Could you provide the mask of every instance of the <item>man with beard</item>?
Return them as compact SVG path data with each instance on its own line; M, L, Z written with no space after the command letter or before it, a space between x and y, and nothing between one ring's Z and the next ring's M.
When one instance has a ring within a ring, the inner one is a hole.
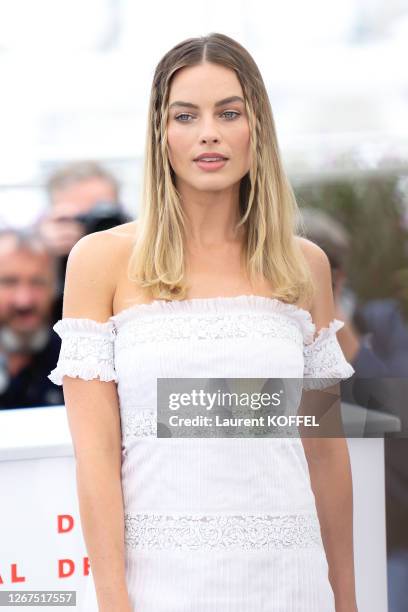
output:
M0 233L0 409L41 406L63 404L63 395L60 389L55 387L47 377L48 372L57 362L61 342L49 323L56 290L56 272L54 258L48 251L41 238L33 233L12 229L2 229Z

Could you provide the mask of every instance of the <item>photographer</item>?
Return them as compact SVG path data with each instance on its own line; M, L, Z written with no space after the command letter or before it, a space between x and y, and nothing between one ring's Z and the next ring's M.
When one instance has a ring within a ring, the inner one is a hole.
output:
M50 252L56 256L58 268L58 294L54 310L53 321L58 320L62 315L62 297L65 275L65 271L68 255L75 243L84 235L107 229L126 222L128 218L119 202L119 184L115 177L108 171L97 163L92 161L78 161L63 167L50 177L47 184L47 190L50 203L50 207L38 221L37 226L38 231L47 245Z

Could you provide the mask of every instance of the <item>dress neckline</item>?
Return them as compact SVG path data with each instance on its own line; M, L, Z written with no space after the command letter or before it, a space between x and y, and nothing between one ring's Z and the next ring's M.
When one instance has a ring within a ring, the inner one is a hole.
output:
M282 308L295 309L304 313L307 318L312 321L311 313L305 309L293 304L291 304L277 298L252 294L242 294L235 296L226 296L204 297L190 298L182 300L174 300L156 299L151 302L134 304L123 309L109 318L118 321L123 318L127 318L129 314L135 313L138 311L145 311L149 310L158 312L162 312L168 309L173 310L175 306L185 310L187 306L190 311L191 307L196 305L200 307L225 304L229 305L232 303L241 305L245 302L256 302L266 304L279 304Z
M172 300L156 299L149 303L135 304L125 308L108 318L118 329L126 323L144 316L169 315L185 315L214 314L243 313L254 312L260 314L274 312L296 320L302 329L306 342L310 342L314 336L316 329L310 312L294 304L288 303L276 298L251 294L243 294L236 296L223 296L199 298L191 298L183 300Z

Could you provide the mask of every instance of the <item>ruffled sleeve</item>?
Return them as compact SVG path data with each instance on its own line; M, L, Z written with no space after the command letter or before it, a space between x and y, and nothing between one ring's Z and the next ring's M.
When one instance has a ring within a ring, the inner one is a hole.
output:
M344 322L334 318L330 323L328 327L320 329L316 337L309 343L304 345L304 370L303 387L305 390L316 389L321 389L335 384L354 375L355 370L346 359L341 348L336 335L337 331L344 326Z
M96 378L106 382L112 380L117 382L117 378L114 363L114 343L116 331L113 321L108 321L103 323L84 318L62 318L52 327L61 338L61 345L59 357L56 368L51 371L48 377L55 385L62 385L62 380L64 375L90 380Z

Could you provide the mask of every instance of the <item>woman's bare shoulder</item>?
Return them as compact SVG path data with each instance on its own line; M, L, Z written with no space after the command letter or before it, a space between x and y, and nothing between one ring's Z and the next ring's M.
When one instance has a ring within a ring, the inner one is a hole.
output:
M113 227L109 229L105 230L106 233L115 237L123 239L134 239L137 234L138 220L135 220Z
M124 265L131 251L134 241L136 229L135 221L83 236L72 248L68 258L66 272L64 296L64 316L76 317L85 316L99 320L106 320L112 313L112 301Z
M330 261L324 250L315 243L303 237L297 237L301 249L309 266L315 289L315 293L312 304L309 304L309 309L316 323L321 322L321 326L326 325L326 322L333 318L333 307L334 309L332 282L332 274Z
M296 239L300 247L305 258L309 265L312 272L318 272L322 267L327 269L329 262L328 258L324 250L315 243L308 239L300 236L295 236Z
M114 262L116 264L125 251L126 251L134 244L134 240L136 236L137 222L133 221L128 223L123 224L104 230L88 234L82 237L72 248L69 256L69 260L80 260L81 264L88 265L93 267L100 268L101 264L111 266Z

